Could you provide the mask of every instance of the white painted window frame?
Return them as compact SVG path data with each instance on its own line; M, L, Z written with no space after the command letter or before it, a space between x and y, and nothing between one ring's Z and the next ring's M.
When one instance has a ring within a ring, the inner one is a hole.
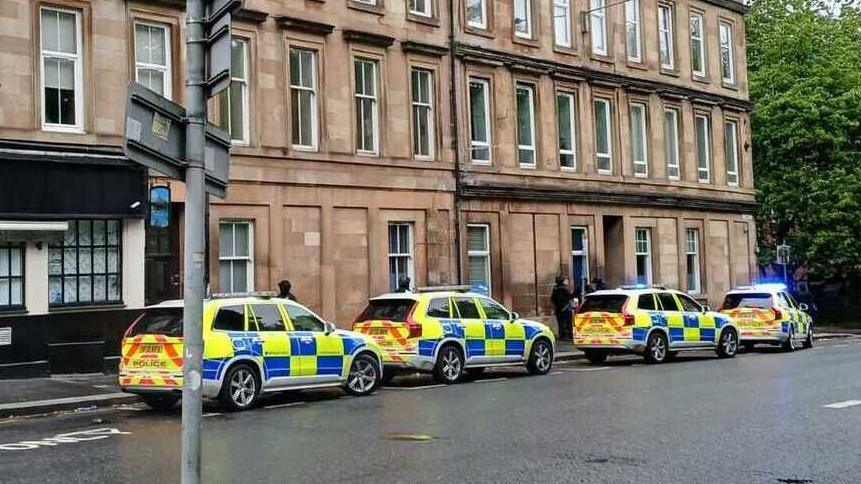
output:
M669 180L679 180L681 175L680 158L680 134L679 130L680 112L678 108L670 106L664 107L665 148L667 169L667 176ZM672 113L674 130L675 146L671 153L667 141L668 134L666 132L666 117L667 113ZM670 175L670 169L675 167L676 175ZM673 155L674 163L671 163L671 154Z
M433 14L432 8L432 4L433 0L408 0L409 9L409 13L413 15L425 17L431 18ZM414 3L418 1L424 1L425 9L423 10L419 10L414 8Z
M471 228L478 229L482 229L484 232L484 250L467 250L467 267L469 267L469 257L483 257L485 262L485 272L487 279L486 283L488 296L492 295L492 282L490 246L490 225L483 223L471 223L467 225L467 241L468 239L468 233Z
M575 258L582 257L584 261L584 271L587 279L591 279L590 274L589 247L589 233L588 226L576 225L572 225L570 228L571 244L571 285L576 288L575 284L579 285L581 281L573 281L574 269L573 271ZM582 250L578 250L574 249L574 232L582 232L583 247Z
M674 28L674 10L672 6L658 3L658 20L659 42L659 56L661 68L671 70L675 69ZM669 62L664 64L662 53L664 42L666 46ZM666 23L663 12L667 12Z
M231 142L235 145L247 146L250 142L250 123L249 100L249 64L250 60L249 45L249 41L247 38L234 36L231 42L240 42L243 46L244 63L243 61L244 72L240 73L235 73L231 68L231 85L234 81L239 84L241 89L242 121L243 133L243 138L232 138L232 127L234 122L230 108L232 102L230 89L225 90L222 95L229 97L227 98L228 113L220 113L227 118L226 130L231 134Z
M224 281L219 281L222 293L235 293L250 292L254 291L254 222L250 220L224 219L219 221L219 235L220 233L220 226L226 223L235 227L231 230L233 238L231 247L235 249L236 225L248 225L248 256L222 256L219 252L219 276L220 274L220 266L222 261L246 261L247 291L234 291L232 276L232 269L230 272L232 279L226 287Z
M599 97L593 98L593 120L595 128L595 141L596 169L599 174L612 174L613 169L612 140L612 105L610 99ZM600 152L598 145L597 121L598 117L598 103L607 107L605 111L607 116L606 129L607 148L606 152ZM609 160L609 169L604 169L600 168L600 161L602 157Z
M167 25L154 22L142 21L139 20L134 22L134 31L135 54L137 51L137 25L145 26L151 29L159 29L163 31L165 41L164 45L165 53L164 51L165 65L153 64L139 61L135 55L135 80L140 83L139 76L139 69L147 69L156 70L162 72L164 76L163 96L168 99L172 99L172 84L171 33L171 28Z
M693 11L689 15L690 34L691 56L691 68L694 75L705 78L707 70L707 60L705 44L705 19L703 14L699 12ZM693 53L694 51L698 52L701 60L701 70L694 70L693 65ZM699 35L695 35L693 27L693 18L697 18L699 22ZM699 48L697 49L693 48L696 40L699 44Z
M560 168L564 171L575 171L577 168L577 127L576 118L577 114L576 103L576 96L573 92L559 91L556 94L557 97L566 97L569 101L569 111L571 148L566 150L561 148L559 141L561 137L559 132L557 132L557 145L559 153ZM572 158L572 166L565 166L561 164L561 155L570 155ZM559 128L559 114L557 111L557 131ZM558 99L557 106L558 108Z
M531 39L533 34L532 17L532 0L513 0L512 18L514 19L514 33L517 38ZM517 20L515 12L517 9L517 3L522 3L525 13L525 30L523 31L519 30L516 21Z
M492 131L491 124L492 116L490 111L491 107L490 101L491 91L490 80L478 77L470 77L468 80L467 92L471 94L471 89L470 84L474 82L482 84L484 93L485 131L485 135L486 141L477 141L472 138L472 133L473 113L471 108L472 104L471 99L468 100L469 108L470 156L471 163L487 165L492 164L493 157L492 142ZM473 149L477 147L480 148L487 148L488 152L488 160L473 159Z
M416 159L421 160L433 160L435 155L435 126L434 119L435 115L434 108L434 73L432 70L418 67L413 67L410 71L410 86L412 113L412 120L413 128L418 134L418 125L417 121L422 108L426 109L428 132L428 137L427 141L428 149L428 154L418 154L418 148L414 142L416 137L413 137L413 154ZM428 101L417 101L412 95L415 91L412 84L415 78L412 73L418 73L419 78L423 76L427 85Z
M642 62L642 46L640 0L627 0L625 3L625 35L627 60L634 62ZM628 31L632 25L635 30L635 43L632 47L629 43Z
M304 53L311 54L311 59L312 73L311 78L312 86L303 86L295 82L291 77L290 81L290 91L305 91L311 94L310 112L311 134L311 145L295 144L291 139L291 145L293 149L301 151L317 151L319 145L317 91L318 80L317 71L317 51L312 49L291 46L290 50L299 52L300 57ZM303 117L300 109L299 115L300 119ZM293 71L288 67L288 73ZM300 60L300 70L301 68L301 58ZM291 122L296 122L296 120L291 120Z
M414 261L415 257L414 253L415 251L414 226L412 222L388 222L387 244L391 237L391 231L395 230L396 237L398 238L398 246L401 247L400 238L400 233L399 228L403 227L407 227L407 238L408 236L407 246L408 252L391 252L391 248L389 245L388 258L387 258L390 267L392 259L407 259L407 274L398 274L394 282L397 289L400 277L405 275L410 278L411 283L415 285L415 272ZM392 281L389 281L391 287Z
M698 112L695 116L695 127L694 125L696 156L697 178L700 183L710 183L711 177L711 120L709 115ZM699 150L699 143L704 142L704 148L706 167L700 167ZM697 125L701 120L705 122L705 128L703 132L705 137L704 141L699 139ZM706 176L703 177L703 172Z
M725 133L725 146L727 149L725 154L727 162L726 164L727 184L735 187L739 186L739 145L738 140L739 136L738 127L738 122L732 119L728 119L724 121ZM729 141L732 138L732 145L730 150Z
M554 37L554 44L561 47L570 48L573 46L573 42L571 14L571 0L553 0L553 15ZM565 29L564 32L557 28L558 24L557 21L561 16L564 20ZM564 33L564 38L560 39L560 33Z
M591 11L589 25L592 54L603 55L608 55L608 41L606 15L606 5L605 0L590 0L589 7ZM596 27L601 27L597 31ZM595 41L600 39L600 43ZM600 37L595 37L599 35L600 33Z
M532 141L530 145L522 144L519 137L520 127L520 113L516 110L516 130L518 167L523 168L535 169L537 165L537 138L535 118L535 95L536 85L525 82L516 82L515 87L515 100L519 91L522 89L528 93L528 103L529 127ZM525 163L520 160L520 150L532 151L532 163Z
M687 292L691 294L700 294L702 290L700 251L700 243L699 230L695 228L685 228L685 239L686 285L688 281L688 273L692 272L695 283L695 287L687 287ZM695 260L691 265L691 258Z
M648 163L649 154L648 135L648 124L647 120L648 112L647 106L641 102L631 102L629 108L629 118L631 126L630 130L631 134L632 159L634 176L643 178L648 177L649 172ZM634 139L638 131L642 137L643 151L643 160L638 160L634 151ZM634 110L642 110L640 126L634 126L633 115ZM645 170L641 173L637 171L639 166Z
M81 27L82 27L81 12L77 10L50 6L41 6L39 10L40 34L40 64L39 68L40 76L41 117L41 127L43 131L75 133L84 133L84 125L83 60L83 47ZM75 104L75 125L70 125L46 122L45 103L45 58L68 60L74 62ZM52 51L46 51L41 44L41 16L43 11L51 11L74 15L76 32L76 54Z
M651 228L647 227L637 227L635 230L635 269L636 267L636 258L645 256L646 278L645 284L649 286L653 284L652 244L651 241ZM645 250L640 250L639 246L641 242L645 243ZM645 234L645 238L641 240L639 236L641 234Z
M725 21L719 21L719 28L720 59L721 65L721 76L724 83L734 85L735 83L735 67L734 62L735 60L733 44L733 25ZM723 52L727 50L729 77L724 76L724 59ZM727 34L725 43L723 33L726 30Z
M366 147L359 148L359 140L361 136L361 132L357 129L356 136L356 150L359 155L379 156L380 131L379 112L379 82L380 78L379 71L379 62L374 59L362 57L356 57L354 60L354 69L357 69L359 64L370 64L373 68L372 73L373 81L373 92L369 94L364 92L359 94L358 90L358 86L354 86L354 100L364 99L371 100L372 118L372 147L369 151ZM363 119L358 109L354 108L357 122ZM363 84L365 87L368 83L364 80L365 70L362 68ZM360 104L354 103L355 107Z
M465 5L466 9L467 27L474 28L483 30L487 30L488 26L488 19L487 2L490 0L466 0ZM469 18L469 1L475 1L479 3L480 7L481 17L480 22L476 22Z

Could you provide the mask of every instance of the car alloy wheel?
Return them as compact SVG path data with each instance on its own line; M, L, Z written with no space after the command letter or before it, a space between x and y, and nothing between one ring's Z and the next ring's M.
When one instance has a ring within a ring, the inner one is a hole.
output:
M464 371L463 358L457 347L452 344L450 344L443 347L440 352L434 372L437 379L447 384L456 383L461 377Z
M721 335L718 354L722 357L733 357L736 355L738 348L738 340L735 331L729 330L725 330Z
M787 340L783 343L783 349L788 352L792 352L796 350L795 331L794 327L790 324Z
M649 363L662 363L666 359L667 353L667 342L664 336L658 332L654 332L649 338L646 351L646 358Z
M236 370L231 376L229 383L229 390L232 402L239 408L246 408L250 406L256 398L257 392L257 384L255 375L248 369L243 367Z
M553 353L552 348L546 340L542 339L537 339L533 344L528 364L528 368L531 374L542 375L548 373L553 363Z
M378 374L377 369L369 357L360 356L354 359L351 365L347 385L348 389L354 394L359 395L363 395L371 392L378 380Z

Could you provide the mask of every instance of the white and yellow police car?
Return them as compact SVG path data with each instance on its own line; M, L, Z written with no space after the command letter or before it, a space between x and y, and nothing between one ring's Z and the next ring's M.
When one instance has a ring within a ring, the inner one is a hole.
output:
M202 383L204 397L217 400L226 410L246 410L256 403L261 392L341 386L349 393L358 396L371 394L382 380L382 356L379 346L368 336L337 329L305 307L291 300L252 296L208 300L204 302L203 329L204 351ZM171 408L179 400L183 381L183 301L168 301L148 308L128 329L122 342L119 382L122 391L139 394L148 405L157 409Z
M783 283L769 283L739 288L728 292L721 307L720 312L730 317L738 328L740 333L740 343L748 350L756 344L781 345L785 351L792 351L799 347L809 348L813 347L813 319L807 312L808 308L806 304L796 302Z
M629 286L613 290L601 290L586 295L583 302L577 309L574 319L574 345L585 353L586 358L593 363L603 363L610 354L631 353L642 354L648 363L661 363L683 350L714 349L721 358L734 358L738 348L738 330L729 317L709 310L683 292L657 287Z
M489 297L477 293L461 292L466 289L459 286L420 289L418 293L388 293L370 299L369 304L354 322L353 330L373 337L382 348L386 375L393 375L394 371L405 370L433 373L438 381L448 384L458 382L464 373L477 373L490 366L523 365L533 374L546 374L552 367L555 349L555 337L548 327L540 323L523 319L515 312L510 311Z

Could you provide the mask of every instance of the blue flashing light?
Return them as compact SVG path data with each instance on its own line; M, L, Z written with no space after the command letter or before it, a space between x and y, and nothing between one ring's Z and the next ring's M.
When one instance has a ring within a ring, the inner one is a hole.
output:
M774 291L786 291L787 287L785 283L779 282L768 282L764 283L755 284L754 288L759 290Z

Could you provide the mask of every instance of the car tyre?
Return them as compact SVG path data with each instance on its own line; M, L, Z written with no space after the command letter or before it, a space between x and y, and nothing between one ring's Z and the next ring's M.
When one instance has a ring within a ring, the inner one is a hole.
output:
M607 353L603 351L594 350L585 350L584 353L585 357L590 363L595 364L602 364L607 361L608 355Z
M647 341L646 350L644 357L646 362L652 364L659 364L666 361L668 353L668 344L666 336L660 332L656 331L651 333Z
M464 369L464 357L460 348L453 344L447 344L440 349L434 369L434 375L436 380L442 383L449 384L454 384L459 382L463 375Z
M253 407L257 402L260 392L260 379L255 370L248 364L240 363L230 368L225 375L218 397L219 402L223 408L229 411L242 411Z
M362 353L353 358L350 367L344 389L349 394L355 396L365 396L374 392L382 382L380 366L376 358L366 353Z
M158 411L167 411L172 409L180 399L180 395L170 394L145 394L140 396L144 403L152 409Z
M736 331L732 329L724 329L721 333L716 350L717 355L721 358L733 358L736 356L738 349L738 336Z
M544 338L539 338L533 342L527 364L527 368L530 374L535 375L545 375L551 370L554 360L553 347L551 343Z
M808 349L813 348L814 344L813 330L812 325L808 325L808 329L806 338L803 344L803 348Z
M786 352L791 352L795 351L796 347L795 336L795 330L790 323L787 340L782 344L782 349Z

